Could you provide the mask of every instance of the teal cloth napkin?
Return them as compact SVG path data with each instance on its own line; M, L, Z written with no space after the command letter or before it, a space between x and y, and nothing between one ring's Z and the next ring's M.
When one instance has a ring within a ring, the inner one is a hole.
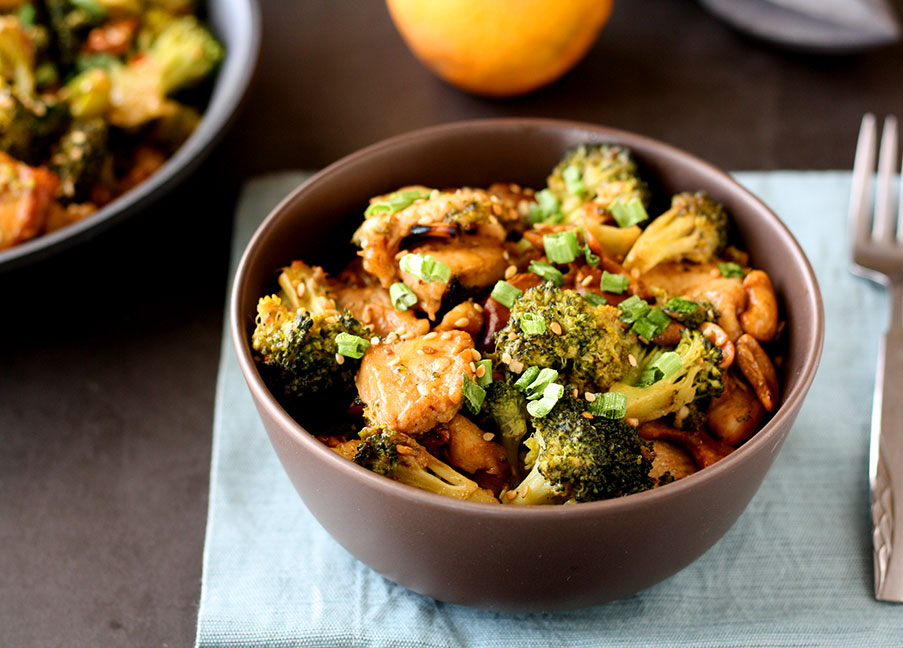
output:
M197 637L197 646L389 647L393 648L601 646L817 646L860 647L903 646L903 607L874 601L867 480L868 427L878 339L887 322L884 291L848 273L845 222L851 175L845 172L741 172L735 177L772 207L795 233L816 270L825 297L827 336L821 369L787 442L752 503L731 530L699 560L666 581L629 598L584 610L552 614L500 614L441 603L396 586L354 559L327 534L305 508L284 473L260 423L237 364L228 330L224 330L214 424L210 498ZM235 220L233 266L250 235L271 207L305 177L299 174L285 174L252 181L245 189Z

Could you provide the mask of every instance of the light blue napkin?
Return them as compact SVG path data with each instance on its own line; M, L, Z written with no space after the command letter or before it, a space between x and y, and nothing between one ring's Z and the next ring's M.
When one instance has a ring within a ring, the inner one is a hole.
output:
M727 535L699 560L668 580L630 598L584 610L558 614L497 614L437 602L391 583L357 561L330 538L301 503L270 446L238 368L227 329L224 333L215 413L210 498L197 638L198 646L446 647L653 646L826 646L874 648L903 645L903 607L873 599L872 555L866 472L869 416L878 338L887 323L883 290L848 274L845 219L851 175L845 172L742 172L735 176L774 209L795 233L815 267L824 294L828 325L823 362L812 390L783 449L750 506ZM286 174L253 181L246 187L236 217L232 265L253 230L273 205L304 178L300 174Z

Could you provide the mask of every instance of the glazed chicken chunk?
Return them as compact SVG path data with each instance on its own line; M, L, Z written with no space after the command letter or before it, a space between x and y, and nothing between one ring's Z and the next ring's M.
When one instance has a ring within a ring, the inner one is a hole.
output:
M360 398L367 406L371 420L407 434L418 435L427 432L438 424L450 421L462 407L462 375L474 378L472 367L474 345L471 336L461 331L447 331L440 333L433 333L392 343L381 343L370 348L364 356L356 380Z

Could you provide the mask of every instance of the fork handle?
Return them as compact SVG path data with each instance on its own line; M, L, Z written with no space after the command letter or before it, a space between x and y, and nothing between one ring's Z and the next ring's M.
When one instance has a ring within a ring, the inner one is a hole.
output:
M890 326L881 343L877 368L872 418L870 453L870 484L873 526L875 597L880 600L903 602L903 281L895 281L889 285L890 311Z

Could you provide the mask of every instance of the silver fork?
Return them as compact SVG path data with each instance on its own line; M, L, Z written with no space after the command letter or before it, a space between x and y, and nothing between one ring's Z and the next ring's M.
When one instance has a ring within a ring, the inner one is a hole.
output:
M888 287L890 304L890 324L879 349L871 425L869 472L873 529L875 595L878 600L903 602L903 192L897 200L898 206L894 214L894 180L897 168L898 148L897 120L892 116L885 119L876 169L877 126L874 115L866 114L862 120L854 164L850 213L853 272ZM873 200L873 178L877 174Z

